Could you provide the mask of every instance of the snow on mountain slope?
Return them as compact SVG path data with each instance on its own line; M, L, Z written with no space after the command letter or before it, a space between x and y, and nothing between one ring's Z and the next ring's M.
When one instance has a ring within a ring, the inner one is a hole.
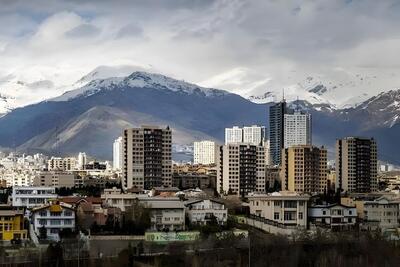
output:
M261 73L256 73L252 70L245 68L237 68L220 74L200 83L205 86L210 86L216 88L221 88L238 94L256 103L266 103L282 99L283 93L288 101L293 101L297 99L305 100L314 105L327 104L336 109L354 107L380 92L394 89L400 85L400 75L398 75L392 70L368 68L348 69L337 68L332 70L321 69L321 73L307 73L307 70L297 70L281 72Z
M228 93L222 90L200 87L194 84L188 83L184 81L180 81L160 74L158 74L137 71L126 77L115 77L111 78L94 80L82 87L74 90L69 91L58 97L48 100L51 101L67 101L79 97L84 97L92 95L102 90L112 90L116 88L122 89L127 88L148 88L164 90L169 90L175 92L182 92L190 94L199 93L205 94L207 96L216 96Z

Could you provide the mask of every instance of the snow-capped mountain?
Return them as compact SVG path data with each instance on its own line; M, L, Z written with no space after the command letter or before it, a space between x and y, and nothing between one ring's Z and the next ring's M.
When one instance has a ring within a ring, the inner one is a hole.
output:
M101 66L97 67L92 71L78 79L82 74L79 69L73 73L66 76L63 70L35 66L22 69L14 70L9 73L3 74L0 73L0 115L3 115L16 108L40 102L44 100L58 96L65 92L79 88L96 79L103 79L113 77L124 77L135 71L140 71L147 70L147 68L131 65L118 65L116 66Z
M369 68L362 68L351 70L346 70L338 68L333 70L321 70L321 73L307 73L307 70L303 70L288 72L259 74L250 69L242 68L238 68L233 70L217 75L201 83L202 85L225 89L231 92L236 93L249 100L256 103L267 103L281 100L284 96L287 101L304 100L314 105L319 105L323 104L330 105L332 109L339 109L355 107L382 91L387 91L395 89L400 86L400 76L390 70L375 69Z
M103 90L112 90L115 88L124 88L128 89L143 88L148 88L160 90L165 90L190 94L203 94L208 97L215 96L219 96L228 93L222 90L201 87L184 81L180 81L163 75L138 71L136 71L126 77L117 77L93 80L82 87L74 90L69 91L58 97L52 99L49 101L67 101L79 97L86 97Z

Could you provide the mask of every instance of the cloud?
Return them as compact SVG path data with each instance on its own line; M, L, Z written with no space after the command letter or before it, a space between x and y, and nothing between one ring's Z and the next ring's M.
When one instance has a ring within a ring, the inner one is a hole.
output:
M135 24L131 23L122 27L118 32L116 36L116 38L134 38L143 37L144 33L142 28Z
M76 38L84 38L93 37L99 34L100 33L100 29L92 25L88 24L84 23L86 24L82 24L70 30L65 33L67 37Z
M75 81L100 65L115 65L119 62L130 62L134 65L151 66L168 75L194 82L207 82L213 86L247 93L255 87L262 88L267 80L272 80L277 88L292 85L309 76L316 76L331 80L341 79L336 70L341 67L346 73L371 72L398 72L400 55L396 50L400 41L399 20L400 6L398 0L332 1L317 0L313 1L241 0L206 0L187 1L183 0L157 1L122 0L114 1L43 0L31 1L15 0L2 2L0 15L0 50L0 73L16 75L29 72L39 77L30 81L51 80L55 88ZM378 86L382 88L398 81L384 78Z

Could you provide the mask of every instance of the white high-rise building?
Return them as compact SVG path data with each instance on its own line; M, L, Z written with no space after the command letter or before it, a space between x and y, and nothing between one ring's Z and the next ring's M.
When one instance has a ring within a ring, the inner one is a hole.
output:
M86 153L82 152L81 151L78 155L78 168L79 170L83 170L84 169L87 162L87 158Z
M120 137L116 139L113 144L113 169L116 170L121 170L122 166L122 146L123 140L122 142L122 137Z
M204 141L194 142L194 164L204 164L206 165L211 164L215 164L215 154L216 146L215 142L205 140L207 141Z
M241 143L243 139L243 129L237 126L233 126L232 128L225 128L225 144L237 143Z
M252 126L247 126L243 127L243 141L244 143L248 143L254 145L263 145L265 141L266 137L266 131L265 126L260 126L254 125Z
M296 112L293 114L284 114L284 147L287 148L297 145L311 145L312 141L311 122L311 114L305 114L300 112Z
M250 144L253 145L263 145L265 141L266 137L266 130L264 126L260 126L254 125L252 126L244 126L243 128L236 126L231 127L233 128L225 128L225 144L244 143Z

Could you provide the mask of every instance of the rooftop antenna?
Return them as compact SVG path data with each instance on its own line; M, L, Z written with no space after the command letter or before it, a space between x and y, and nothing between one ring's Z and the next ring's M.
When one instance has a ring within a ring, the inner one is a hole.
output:
M282 102L285 102L285 91L283 87L282 92Z
M299 112L299 98L297 95L296 104L296 112Z

